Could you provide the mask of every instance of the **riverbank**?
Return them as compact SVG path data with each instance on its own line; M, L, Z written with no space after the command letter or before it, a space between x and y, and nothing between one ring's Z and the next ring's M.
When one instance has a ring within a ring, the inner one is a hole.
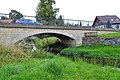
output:
M69 56L75 58L81 58L85 61L89 63L93 63L100 64L104 66L106 65L120 67L120 46L114 46L106 45L102 45L98 44L100 45L92 45L82 46L75 48L67 48L61 51L60 54L64 56L68 56L69 58Z
M79 59L76 61L74 61L70 59L65 57L61 57L58 53L58 55L55 55L40 49L40 50L35 51L31 53L25 53L21 51L19 50L21 49L16 48L1 46L0 49L1 53L0 57L0 61L2 65L1 67L0 65L0 80L107 80L119 80L120 78L120 72L118 69L108 66L110 67L106 66L103 67L96 64L89 64L80 59ZM8 61L9 59L9 63Z
M120 76L120 71L119 71L116 69L111 67L107 67L107 66L103 68L103 67L96 65L89 64L84 62L81 60L74 62L66 58L58 56L53 56L53 58L41 59L37 59L35 58L30 60L26 62L20 63L15 63L9 64L1 68L0 69L0 79L3 80L34 80L94 80L92 79L97 80L119 80Z

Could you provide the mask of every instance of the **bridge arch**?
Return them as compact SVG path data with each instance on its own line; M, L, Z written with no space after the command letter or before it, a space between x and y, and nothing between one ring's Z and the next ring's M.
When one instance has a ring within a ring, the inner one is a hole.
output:
M102 34L115 33L120 31L120 30L116 29L103 29L89 28L85 27L87 28L75 27L69 27L65 26L67 27L59 26L50 26L42 25L44 26L34 25L26 25L10 24L0 24L0 43L7 45L13 45L17 42L27 37L38 34L47 33L51 33L60 34L64 36L66 36L73 39L74 41L75 39L75 45L77 46L81 46L82 44L82 37L84 37L84 33L87 32L98 32L98 34Z
M68 39L69 37L69 41L64 42L72 46L75 46L76 42L76 37L74 35L70 34L63 32L65 33L58 31L36 31L38 32L35 31L33 32L27 32L23 34L19 35L16 37L14 37L12 43L14 44L19 41L31 36L43 34L52 34L64 36L64 38L67 38ZM58 36L58 38L59 38L59 37ZM61 39L61 38L60 37L60 39Z

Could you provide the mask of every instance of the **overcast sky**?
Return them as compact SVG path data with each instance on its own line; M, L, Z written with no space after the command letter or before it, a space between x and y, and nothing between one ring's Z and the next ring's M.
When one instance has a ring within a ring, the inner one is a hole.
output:
M53 7L60 8L60 12L57 14L62 15L64 15L64 18L67 19L73 19L84 20L88 20L93 21L95 17L95 16L102 15L118 15L116 16L120 17L120 0L56 0L56 5ZM39 1L40 0L0 0L0 13L9 13L11 9L14 9L20 12L25 15L30 15L34 16L35 14L36 8Z

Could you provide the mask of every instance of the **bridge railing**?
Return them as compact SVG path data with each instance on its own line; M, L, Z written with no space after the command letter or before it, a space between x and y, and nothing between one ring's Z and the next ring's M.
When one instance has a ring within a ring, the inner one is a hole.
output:
M88 21L80 20L66 19L49 19L48 23L46 24L48 25L52 25L57 26L55 25L60 26L73 27L87 27L85 26L90 27L91 27L93 23L93 21ZM44 20L41 20L42 23L44 23Z
M62 29L73 30L81 30L94 31L107 31L116 32L120 32L120 29L106 28L100 28L86 27L71 27L61 26L57 26L43 25L35 25L21 24L12 24L14 23L10 24L1 24L0 22L0 28L22 28L26 29L24 28L29 29L60 29L64 30ZM87 33L86 32L86 34L87 34ZM89 33L88 32L88 34L89 34Z
M93 22L91 21L77 20L70 19L66 19L58 20L60 19L56 19L54 20L50 20L54 23L48 25L56 25L60 26L73 27L91 27Z
M69 19L58 19L60 18L53 19L49 19L48 17L47 21L43 19L41 19L37 17L42 24L43 22L43 25L47 25L58 26L73 27L91 27L93 23L93 21L77 20ZM10 19L9 18L9 14L0 13L0 18L4 16L4 20ZM36 17L35 16L31 16L23 15L24 18L31 19L36 21Z

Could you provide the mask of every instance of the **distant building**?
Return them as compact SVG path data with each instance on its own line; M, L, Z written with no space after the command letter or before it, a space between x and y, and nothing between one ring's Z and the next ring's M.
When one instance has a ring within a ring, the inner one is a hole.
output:
M119 28L120 30L120 18L119 18L115 15L107 15L103 16L96 16L96 17L92 26L98 28L112 28L116 29Z
M8 20L0 20L0 23L7 24L15 23L15 21L11 19L6 19Z

